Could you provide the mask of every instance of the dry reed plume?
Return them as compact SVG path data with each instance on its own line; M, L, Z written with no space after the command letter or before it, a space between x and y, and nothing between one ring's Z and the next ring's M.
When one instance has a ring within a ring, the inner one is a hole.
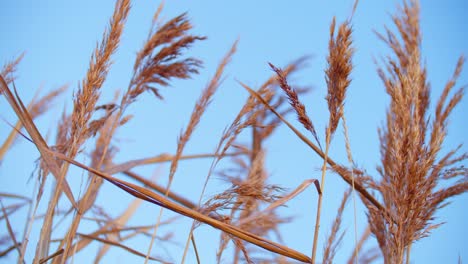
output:
M378 169L381 176L381 180L371 180L370 187L382 196L384 205L394 220L376 211L374 207L365 202L369 210L369 222L372 232L376 237L386 263L402 263L406 258L406 263L410 262L411 244L427 235L441 224L434 222L434 213L443 206L448 198L464 193L468 190L467 171L461 163L468 158L467 152L457 155L458 149L452 150L446 154L441 154L440 151L447 134L447 124L450 113L462 99L464 92L464 87L458 89L450 96L462 69L464 58L460 57L452 77L447 83L436 103L435 113L431 115L429 111L430 95L429 85L421 56L421 34L419 24L419 2L406 2L392 18L401 38L387 29L384 35L378 35L394 51L394 56L387 59L384 64L384 68L379 68L379 74L391 99L385 126L380 129L381 163ZM459 181L442 186L441 181L457 178Z
M172 259L160 255L160 249L178 242L181 262L203 262L197 247L199 225L207 225L221 232L219 242L203 241L217 247L216 259L219 264L228 259L233 263L317 263L322 211L335 209L337 214L323 246L322 263L333 263L344 240L343 219L347 203L353 198L353 220L354 248L347 263L370 263L381 257L386 264L411 263L411 244L427 236L441 224L435 221L435 213L446 204L448 199L468 191L468 171L463 164L468 158L468 153L460 153L461 146L442 154L443 145L448 133L448 120L454 109L463 99L464 87L456 88L465 60L460 56L453 74L437 99L433 114L430 105L430 87L421 52L422 35L419 23L420 7L416 0L405 1L392 18L396 32L386 29L384 34L378 34L392 52L377 70L390 100L385 123L379 130L381 163L378 167L379 177L373 177L355 166L346 120L345 105L347 90L351 88L354 49L352 23L357 5L356 1L350 18L338 25L333 17L329 31L327 63L324 75L327 88L325 100L328 108L328 119L322 136L312 117L318 115L317 110L307 112L301 97L309 88L290 84L289 77L304 68L305 56L281 68L269 62L273 75L255 89L238 80L249 96L233 120L222 133L214 150L195 154L186 154L186 148L214 96L224 79L225 71L237 51L237 40L221 60L212 77L196 102L186 128L178 135L175 154L164 152L144 158L126 160L119 163L113 160L119 150L115 137L119 128L127 125L132 116L125 111L147 92L162 100L162 89L177 79L190 79L199 73L203 61L195 57L186 56L191 47L206 38L190 33L193 27L186 13L165 21L161 19L163 4L155 11L146 41L136 55L127 87L121 95L117 90L112 101L104 103L101 96L114 56L118 49L131 7L131 0L117 0L109 24L91 57L88 70L73 95L73 107L70 113L64 110L57 125L55 141L49 144L32 121L48 110L67 89L66 84L41 97L37 95L26 107L16 90L15 82L23 54L3 66L0 77L0 96L5 98L19 119L15 125L3 122L12 129L0 148L0 163L19 137L33 143L40 154L34 197L0 191L1 220L6 225L6 231L0 238L0 259L16 253L19 263L73 263L73 257L92 247L93 242L101 245L93 261L101 262L111 247L117 247L148 262L173 263ZM291 191L273 182L265 161L268 155L267 142L280 125L284 125L320 159L320 179L310 178ZM295 224L293 217L282 215L278 209L294 199L306 189L312 189L317 196L310 204L317 204L314 222L303 228L311 243L312 252L303 253L289 247L282 237L282 224ZM200 159L211 159L199 198L184 197L172 185L181 162ZM134 197L115 219L98 202L98 195L107 195L102 187L106 182ZM349 185L337 209L328 207L325 180L335 173ZM134 170L144 165L170 162L166 185L141 175ZM163 218L163 209L191 219L192 224L185 241L175 241L172 228L179 217ZM144 225L133 225L130 219L144 202L160 207L159 215ZM339 163L330 154L331 143L341 124L347 159ZM369 227L357 238L356 196L364 205ZM71 186L70 164L88 173L85 186ZM214 174L228 184L227 188L207 198L207 186ZM29 207L28 218L20 237L17 232L19 228L10 218L24 207ZM29 243L32 230L38 222L42 223L38 243ZM311 136L313 141L286 119L291 113ZM134 248L129 241L138 237L146 238L148 247ZM50 192L45 212L40 212L39 205L46 191ZM372 234L375 238L379 248L363 249ZM85 221L97 224L95 230L82 225ZM54 177L52 189L46 183L50 174ZM241 134L247 134L249 141L241 140ZM26 251L35 253L29 260ZM227 252L231 244L234 252ZM194 259L188 259L190 250ZM121 179L123 174L131 180ZM83 154L89 158L81 161ZM9 198L15 203L5 203ZM222 167L221 161L229 164ZM85 151L91 145L93 150Z

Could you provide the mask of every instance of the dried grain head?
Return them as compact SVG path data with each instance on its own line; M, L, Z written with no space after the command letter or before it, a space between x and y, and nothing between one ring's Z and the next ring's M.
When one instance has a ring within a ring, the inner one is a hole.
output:
M5 63L0 73L0 74L4 79L7 85L10 85L16 78L15 74L17 70L17 68L19 64L24 57L24 54L26 53L22 53L15 59L11 61ZM1 96L1 92L0 90L0 94Z
M174 78L185 79L190 78L191 75L198 73L198 69L202 63L200 60L190 57L182 59L183 51L189 48L197 41L206 39L205 37L190 35L188 31L193 28L185 13L178 16L161 25L158 21L162 6L160 6L154 17L151 29L147 41L137 55L134 65L134 72L123 104L128 104L136 100L139 95L145 91L149 91L159 98L162 99L157 86L168 86L170 80Z
M311 132L318 144L320 144L316 131L312 122L308 116L306 112L305 106L299 101L298 94L288 83L286 79L286 76L282 70L276 67L271 63L269 64L273 71L275 71L277 75L277 80L281 89L285 92L290 104L295 111L299 121L307 130Z
M123 30L130 8L130 0L120 0L116 2L113 16L110 22L110 28L104 32L103 38L100 44L96 48L91 58L90 64L87 73L75 95L74 102L74 107L72 115L71 139L70 150L71 156L74 156L82 143L91 135L88 124L95 110L95 107L100 95L100 90L106 78L112 62L111 57L117 50Z
M374 187L382 196L385 206L393 217L394 221L383 215L369 205L369 220L371 229L378 241L385 261L391 263L401 263L405 257L406 251L414 241L426 236L440 224L434 222L434 214L449 198L468 191L468 185L465 180L449 183L442 189L440 184L446 174L450 179L466 177L467 172L460 163L468 158L466 154L456 155L456 149L441 157L442 146L447 134L447 120L454 107L461 101L464 91L463 87L454 92L453 97L449 96L455 85L463 64L463 57L458 61L454 74L445 87L436 105L435 114L431 120L429 114L430 88L421 57L421 34L419 26L419 4L415 1L406 2L392 18L400 37L386 28L386 36L379 35L394 53L394 57L388 57L383 68L379 68L379 74L391 99L385 126L379 130L381 147L381 165L378 170L382 177L380 183L375 183Z
M351 39L352 30L349 22L344 22L339 27L335 37L335 29L336 23L334 18L331 24L330 28L329 53L327 57L327 61L328 65L325 71L326 77L326 81L328 90L326 98L330 115L329 125L330 133L333 134L337 128L340 119L343 114L344 103L348 86L350 85L351 79L350 75L353 67L352 64L352 57L354 50L352 47L352 37Z

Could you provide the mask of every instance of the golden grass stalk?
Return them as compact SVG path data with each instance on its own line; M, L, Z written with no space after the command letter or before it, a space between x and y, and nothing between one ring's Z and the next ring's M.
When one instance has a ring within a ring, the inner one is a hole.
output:
M87 139L95 134L95 129L90 121L100 95L100 90L106 78L111 64L111 57L117 50L123 30L130 8L130 0L118 0L115 5L114 12L110 22L110 30L104 32L101 43L96 49L91 57L89 68L86 75L81 84L81 86L75 96L73 111L71 115L71 122L70 135L67 141L67 155L72 158L76 156L81 146ZM36 260L44 258L47 255L51 233L51 226L53 222L54 211L60 197L61 192L58 188L50 201L41 231L40 240L36 253ZM71 241L74 237L79 220L75 219L63 242L66 246L64 254L54 260L66 259L70 253ZM59 182L66 177L68 169L67 162L61 169L61 178ZM84 206L80 204L79 213Z
M112 157L110 142L117 127L123 125L129 119L123 116L124 111L144 90L149 90L158 95L156 88L151 85L155 84L166 86L171 78L187 78L193 73L197 73L197 69L201 62L195 59L190 58L182 60L176 60L181 54L182 49L189 47L194 41L205 39L202 37L188 35L186 31L192 27L184 14L168 22L156 31L154 31L156 26L158 15L162 9L162 5L160 5L153 20L153 25L150 32L148 40L143 48L138 54L135 63L134 73L127 90L122 99L117 112L113 116L113 110L117 109L115 104L111 104L95 107L95 110L104 109L106 112L105 116L89 123L89 125L87 133L93 135L100 131L100 136L96 143L96 148L93 154L92 161L93 167L99 168L107 166ZM96 195L102 184L102 179L92 176L91 180L84 196L81 202L81 209L75 217L72 225L67 234L67 239L64 241L67 245L65 257L71 248L71 239L76 231L82 216L94 203Z
M86 77L82 82L81 86L75 96L74 103L74 109L72 115L72 127L70 132L71 146L69 153L73 154L90 135L88 123L94 112L99 96L100 90L107 76L107 74L112 63L111 57L117 50L123 30L130 8L130 0L118 0L115 5L114 13L110 22L110 29L104 33L101 44L95 50L91 58L90 65Z
M212 97L219 87L222 81L223 72L226 65L230 62L233 55L236 51L238 40L232 46L229 51L222 60L217 69L213 77L210 82L204 90L201 96L197 102L192 113L189 123L183 134L179 138L177 148L177 150L170 168L170 175L169 180L171 181L177 168L178 162L182 154L182 152L186 144L190 140L191 135L198 124L200 120L202 115L205 111L210 102Z
M118 164L113 165L106 169L106 173L113 174L128 171L134 168L139 166L167 162L174 160L175 156L167 153L163 153L153 157L138 159L132 160ZM183 155L179 157L179 160L185 160L207 158L216 158L222 156L215 154L211 154L205 153L207 154L201 154ZM232 156L236 156L246 154L242 151L237 151L239 152L226 153L223 155L227 157Z
M314 236L312 254L312 262L315 263L316 253L320 224L322 203L325 184L327 160L332 137L338 126L339 121L344 112L343 110L346 91L350 83L350 75L352 68L352 64L351 60L353 52L351 35L352 31L348 22L345 22L340 25L335 37L335 17L330 26L329 54L327 58L328 66L325 72L326 76L326 81L328 90L326 99L328 104L329 116L329 120L325 135L325 154L322 168L321 187L322 195L318 196L318 201ZM354 187L354 177L352 177L352 184Z
M169 179L168 190L170 189L170 184L177 168L178 161L187 142L196 126L199 122L202 115L210 102L210 100L221 84L224 70L227 65L231 60L237 49L238 39L233 44L230 49L220 62L214 75L202 93L194 108L188 125L184 133L180 136L175 157L172 163L171 163ZM185 257L188 249L188 245L192 238L192 234L195 222L193 222L191 229L186 242L184 253L182 259L182 263L184 263ZM203 188L201 196L203 195L209 177L208 175Z
M16 93L16 98L11 92L6 84L5 80L0 75L0 89L8 101L20 120L41 154L43 160L56 179L58 183L57 184L57 189L63 190L73 206L74 206L76 209L77 205L71 191L71 189L67 182L63 178L60 173L60 169L56 161L47 151L49 148L42 136L39 132L32 119L28 111L17 94ZM45 223L44 226L48 226L50 228L51 223ZM38 202L35 207L34 211L36 211ZM42 247L40 252L44 251Z
M90 177L87 188L79 202L79 207L77 213L74 215L72 223L69 227L66 236L60 243L59 248L65 246L65 252L62 256L67 256L73 252L70 251L74 250L72 246L72 239L74 238L82 217L94 204L97 196L98 191L103 183L102 179L91 174ZM107 152L105 156L104 155L105 144L109 136L109 134L112 129L112 119L115 117L111 117L108 121L103 124L99 129L100 133L95 143L95 148L91 154L91 166L97 168L101 167L106 168L113 156L113 153ZM111 110L106 114L106 116L110 116Z
M159 27L159 15L162 11L163 7L163 1L159 6L153 18L147 41L137 55L134 65L133 74L126 92L122 98L119 109L117 113L111 129L107 138L107 142L103 142L104 148L102 152L104 158L111 139L117 127L121 126L127 122L131 116L123 116L125 109L131 104L136 101L137 97L145 91L149 91L159 98L162 98L155 85L164 86L168 86L171 79L176 78L185 79L191 77L192 74L198 73L198 69L201 65L201 61L193 58L180 59L183 50L189 48L194 42L206 39L204 37L189 35L188 31L193 27L185 14L178 16Z
M166 188L161 186L146 179L133 172L129 171L125 171L124 174L133 179L143 184L148 188L150 188L157 192L161 194L167 194L167 197L180 204L184 206L193 210L197 210L197 205L191 201L171 191Z
M243 229L262 236L267 235L270 231L274 231L279 235L277 231L279 224L290 221L288 219L279 217L273 210L259 214L257 213L261 205L265 203L269 204L273 203L281 197L279 195L280 187L266 183L269 176L264 167L264 162L265 152L263 148L264 143L280 123L279 119L270 112L265 106L255 100L251 102L251 110L245 114L247 115L243 123L239 123L239 127L233 131L232 137L248 126L247 125L251 127L251 143L249 147L250 156L247 160L243 160L242 157L234 157L234 161L238 168L238 172L233 175L227 174L223 176L233 185L218 199L217 203L222 207L231 204L229 219L230 222L237 222L237 225ZM245 261L250 260L251 249L239 242L222 233L220 247L217 254L218 262L228 242L232 241L236 247L235 249L233 262L238 263L242 254ZM275 108L281 108L285 101L274 89L276 85L282 86L277 79L276 82L269 85L260 87L259 91L265 90L264 95ZM249 109L247 103L241 111ZM244 173L247 177L241 177ZM244 221L249 218L251 221Z
M386 59L383 69L379 67L379 75L391 99L385 126L380 130L381 164L378 169L381 176L380 181L373 181L374 189L382 196L384 206L393 216L395 221L391 221L386 217L375 212L374 208L367 203L371 231L376 237L386 263L409 263L411 246L414 242L429 235L431 231L441 225L434 222L434 215L444 204L448 198L464 193L468 191L467 172L460 163L468 158L466 153L456 156L457 148L442 156L440 152L447 133L448 117L464 95L464 87L458 89L450 96L461 72L464 61L463 56L459 59L452 77L447 83L437 102L433 118L429 117L430 102L430 91L425 69L421 57L421 34L419 24L420 7L417 1L405 1L397 14L392 17L399 36L386 28L386 36L379 34L380 38L390 47L395 55ZM446 183L442 188L439 183L446 178L462 180Z

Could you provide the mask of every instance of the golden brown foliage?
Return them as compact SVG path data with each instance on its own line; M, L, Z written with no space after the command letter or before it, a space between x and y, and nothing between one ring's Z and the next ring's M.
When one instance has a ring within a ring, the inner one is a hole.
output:
M159 248L175 242L171 227L179 216L187 217L193 221L182 258L183 263L191 241L197 261L202 262L198 252L196 226L207 225L221 232L216 258L219 263L223 262L229 245L234 245L231 263L290 263L294 261L316 263L322 204L326 205L325 179L329 171L340 176L349 186L343 197L323 250L322 263L332 263L344 236L341 230L345 205L355 190L365 205L369 225L359 241L356 237L354 248L348 263L370 263L382 255L385 263L409 263L412 243L431 234L441 223L435 222L435 214L450 198L468 191L468 171L462 164L468 159L468 153L459 153L461 146L442 154L447 135L449 117L464 97L464 87L456 88L465 60L460 56L453 73L436 102L432 113L430 87L421 52L421 31L419 25L419 3L415 0L405 1L392 19L397 31L386 29L385 34L378 35L391 49L393 56L386 57L378 73L390 98L385 125L379 130L381 159L378 169L381 178L371 177L354 165L344 110L347 91L350 87L353 64L352 20L357 6L356 0L349 20L337 25L334 17L330 26L325 80L327 85L326 98L329 116L322 143L300 97L308 89L290 84L288 77L304 67L305 56L282 68L268 64L275 74L255 89L239 81L250 95L231 123L222 133L215 150L210 153L185 155L185 150L217 90L221 86L227 66L236 52L238 40L228 51L196 101L187 126L177 138L177 147L173 155L164 152L144 158L133 158L117 163L114 158L119 149L115 141L116 132L132 118L125 110L147 91L162 100L161 89L177 79L188 79L197 74L202 64L201 60L184 54L204 37L191 34L192 24L185 13L163 22L160 17L164 4L155 11L146 41L136 55L128 85L122 96L117 92L112 102L101 102L101 93L112 64L112 57L117 51L131 6L130 0L117 0L109 25L91 56L88 70L73 97L73 108L71 114L64 110L56 128L55 146L49 146L33 120L49 109L55 99L64 92L67 86L59 87L25 107L14 86L17 68L24 54L4 65L0 77L0 95L6 99L19 119L0 149L0 162L18 135L33 143L40 153L40 160L36 195L32 198L1 192L0 198L12 199L17 203L6 205L0 200L1 213L0 220L5 222L6 231L0 239L0 258L16 250L20 262L25 262L25 251L35 251L33 263L66 263L94 242L101 244L94 261L101 262L111 246L117 247L135 256L163 263L171 263L166 258L153 254L152 245L156 240ZM284 124L322 160L320 179L306 179L291 192L272 182L265 160L268 154L266 146L277 128ZM318 195L315 222L303 229L310 230L314 225L314 232L305 232L313 243L310 257L287 246L282 239L280 225L292 222L292 218L281 214L278 210L313 184ZM170 188L181 161L208 158L211 162L199 200L182 195ZM98 204L98 195L106 181L133 198L121 214L113 218L105 206ZM143 201L160 207L159 219L144 225L130 225L130 219ZM348 167L336 161L329 153L333 136L341 123L344 129ZM134 172L139 166L170 162L166 185ZM15 234L17 227L11 220L12 214L27 206L31 207L22 238ZM207 183L215 173L229 186L204 201ZM69 186L70 164L87 172L88 181L82 186ZM313 136L315 144L287 121L286 116L293 112L299 121ZM47 189L46 181L49 174L55 178L45 213L40 212L39 205ZM42 221L38 244L28 243L34 221ZM147 250L129 246L128 241L136 236L150 240ZM372 233L380 247L363 250L363 246ZM161 218L163 209L172 211L177 217ZM83 220L95 224L96 229L84 228ZM162 235L156 233L162 225L170 230ZM118 177L119 172L131 178L131 183ZM239 139L242 133L248 133L248 142ZM222 160L227 160L228 166L217 168ZM88 155L84 162L78 161L82 153ZM93 149L86 153L83 148L92 144ZM277 237L277 243L268 237L273 234ZM65 222L66 226L60 230L56 227ZM356 204L353 218L356 223Z
M467 171L459 163L468 157L466 153L455 157L456 149L440 157L440 151L447 134L447 120L451 112L463 97L464 87L460 88L449 98L451 92L461 71L464 59L459 59L453 77L449 80L437 102L434 117L429 117L430 104L429 85L421 57L421 35L419 25L419 4L415 1L405 3L393 18L401 40L394 33L387 29L386 36L380 35L381 39L391 48L395 56L385 61L385 70L379 67L379 74L391 99L385 126L380 130L381 150L381 164L378 168L382 178L373 184L374 188L382 197L384 205L392 216L394 221L376 211L373 206L367 204L369 211L369 221L372 232L376 237L386 263L402 263L405 258L409 262L412 243L429 235L431 231L441 225L434 222L434 214L448 198L468 191L468 184L466 180ZM465 176L461 180L441 187L439 183L446 178L459 178Z

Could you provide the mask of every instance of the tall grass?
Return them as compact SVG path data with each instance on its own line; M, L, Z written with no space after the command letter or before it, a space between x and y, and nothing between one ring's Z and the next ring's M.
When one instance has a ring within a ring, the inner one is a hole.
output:
M173 263L172 259L153 253L164 246L175 242L181 244L180 255L172 256L188 263L203 262L196 247L201 241L217 248L216 258L218 262L243 263L333 263L344 237L343 216L349 200L353 200L353 241L347 241L355 247L347 263L369 263L382 260L386 263L410 263L412 244L428 236L441 224L434 221L436 212L447 203L448 199L468 191L468 172L464 166L468 153L461 153L461 147L442 152L448 132L449 117L464 97L464 87L456 85L464 64L463 56L456 63L454 72L438 97L432 95L421 49L420 8L416 0L404 1L392 18L396 31L388 29L377 35L392 51L379 64L377 72L390 99L385 122L379 129L381 162L378 167L379 176L370 175L355 165L346 119L345 103L348 89L352 89L353 56L356 48L353 42L353 17L358 6L356 0L351 17L339 24L334 17L330 23L328 53L324 73L327 109L310 111L302 99L308 88L290 84L290 75L302 70L308 58L301 58L281 68L269 62L271 77L256 88L239 81L239 88L247 91L249 96L237 114L215 142L216 148L210 153L187 154L185 149L225 77L225 71L236 54L238 41L228 50L196 102L187 125L178 136L175 154L164 153L144 159L131 158L118 164L114 159L118 149L117 130L129 125L132 118L126 110L148 92L158 100L163 100L161 91L175 80L195 78L203 63L191 53L191 48L207 38L190 33L193 26L186 13L167 20L162 19L163 4L156 10L145 42L137 53L126 89L109 102L102 103L101 91L120 43L131 7L130 0L117 0L108 26L91 56L88 70L71 98L73 108L69 114L65 110L56 126L56 139L52 140L39 132L34 120L49 109L68 87L63 86L41 97L37 96L26 106L16 91L15 80L23 55L5 64L1 72L0 92L20 120L14 126L5 122L12 132L2 141L0 160L4 159L17 137L31 142L40 153L35 195L31 197L5 192L1 192L2 221L6 228L0 243L3 247L0 258L16 255L19 263L71 263L75 255L82 254L94 244L100 245L94 261L99 263L111 247L118 247L149 262ZM267 142L279 126L284 126L315 155L321 159L319 177L306 180L295 189L288 190L272 182L266 166ZM316 194L305 211L314 211L314 222L301 228L304 235L310 237L312 252L300 252L288 246L281 238L281 224L294 224L294 219L281 214L279 208L296 199L307 188ZM185 160L200 161L207 158L212 160L198 197L186 197L173 186L180 163ZM129 204L120 216L113 219L97 201L97 197L109 195L103 187L106 182L116 186L113 190L128 193ZM160 228L170 229L175 227L173 218L162 218L166 209L193 221L188 234L176 242L169 236L161 236ZM146 226L131 226L128 221L143 201L159 209L159 215ZM327 203L331 193L325 181L336 174L348 185L338 208L331 208ZM171 162L166 182L149 178L134 172L139 166ZM334 136L342 128L347 159L340 161L331 156ZM195 231L202 224L221 231L220 241L204 241ZM215 175L230 185L224 190L208 198L206 188ZM71 184L71 166L77 167L88 174L84 187ZM328 232L324 232L321 222L324 210L337 210L337 215ZM366 213L369 226L361 237L357 236L357 213ZM15 213L24 206L29 208L28 220L24 223L11 222ZM314 116L328 112L328 121L322 132L313 122ZM363 243L374 236L379 249L372 251L363 251ZM147 238L147 248L136 247L127 242L136 237ZM38 242L31 243L30 238L37 221L41 223ZM323 248L322 260L318 260L319 236L328 233ZM304 128L297 128L287 120L287 115L294 115ZM85 159L81 159L85 146L94 146ZM90 229L83 221L95 222L97 229ZM364 212L356 212L359 200L364 206ZM35 253L33 259L27 259L26 251ZM38 205L42 203L48 205L43 213ZM435 110L431 110L431 98L435 98ZM6 204L5 199L12 199L18 203ZM48 185L50 174L54 177L52 186ZM240 140L241 135L247 135L248 141ZM64 230L56 227L66 222ZM23 232L18 236L21 225L25 226ZM279 239L273 240L270 234L276 234ZM230 245L235 249L227 253Z

